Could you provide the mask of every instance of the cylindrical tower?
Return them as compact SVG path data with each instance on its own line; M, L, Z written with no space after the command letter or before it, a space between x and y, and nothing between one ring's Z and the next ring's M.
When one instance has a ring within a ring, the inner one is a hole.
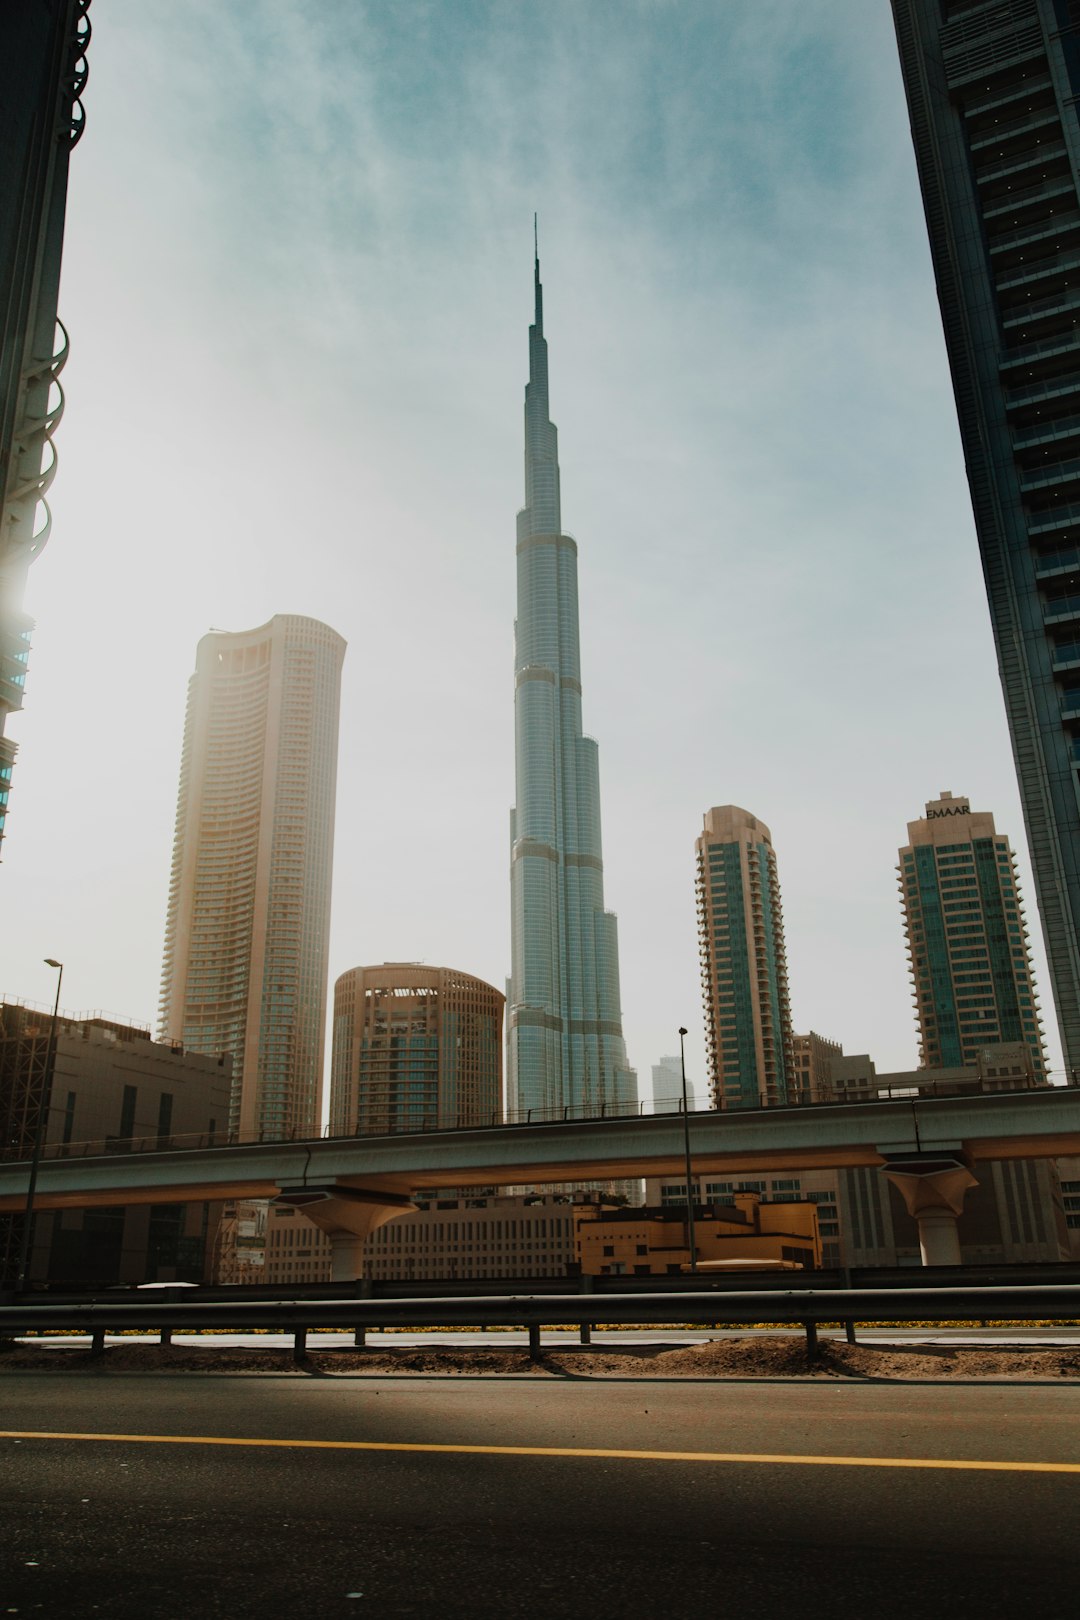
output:
M385 963L380 966L358 967L343 973L335 982L331 1071L331 1129L335 1135L365 1135L495 1124L502 1119L502 1043L504 995L485 981L457 970L416 963Z

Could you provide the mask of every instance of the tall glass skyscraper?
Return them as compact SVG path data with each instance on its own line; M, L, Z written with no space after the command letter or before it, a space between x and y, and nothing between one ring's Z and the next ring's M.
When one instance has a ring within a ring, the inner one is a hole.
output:
M570 1110L579 1114L633 1106L637 1098L636 1075L627 1065L621 1018L616 918L604 908L597 744L582 734L576 543L561 527L557 431L549 416L547 344L543 332L542 292L538 257L535 262L535 320L530 329L530 376L525 395L525 505L517 517L516 730L516 806L511 815L512 970L508 998L508 1102L511 1109Z
M1066 1067L1080 1074L1080 284L1080 4L1066 0L891 0L980 550Z
M233 1057L231 1131L284 1138L314 1134L320 1129L341 672L346 642L331 628L306 616L278 615L255 631L210 633L199 642L196 670L190 681L179 790L161 993L160 1035L197 1052Z

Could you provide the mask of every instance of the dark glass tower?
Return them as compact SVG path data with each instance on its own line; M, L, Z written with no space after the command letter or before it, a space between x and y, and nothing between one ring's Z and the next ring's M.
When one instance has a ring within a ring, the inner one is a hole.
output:
M10 0L0 8L0 840L3 835L16 744L4 736L6 717L22 708L32 622L22 609L27 570L47 542L51 520L45 497L57 467L53 436L64 407L58 378L67 357L67 337L57 318L69 155L85 123L79 97L87 78L85 50L89 40L88 0Z
M1080 375L1080 129L1075 101L1080 92L1080 5L1076 0L891 0L983 568L1066 1066L1080 1074Z
M547 346L544 334L538 257L535 263L535 322L530 328L530 377L525 396L525 506L517 517L516 730L516 805L511 818L512 969L508 1011L508 1100L511 1108L583 1114L625 1108L636 1103L636 1075L627 1066L621 1019L616 918L604 909L597 744L582 734L576 542L561 530L560 485L556 429L549 416Z

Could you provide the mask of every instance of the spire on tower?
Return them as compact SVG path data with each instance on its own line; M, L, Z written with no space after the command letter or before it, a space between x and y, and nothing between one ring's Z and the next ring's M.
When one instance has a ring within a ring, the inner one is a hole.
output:
M543 327L542 294L538 250L538 216L534 211L534 256L535 326L538 333L542 333Z

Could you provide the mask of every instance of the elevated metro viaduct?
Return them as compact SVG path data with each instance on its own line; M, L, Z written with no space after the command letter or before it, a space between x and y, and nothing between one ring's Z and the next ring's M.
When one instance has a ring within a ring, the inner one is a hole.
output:
M33 1206L44 1209L240 1198L272 1198L299 1208L331 1238L333 1278L342 1281L361 1275L364 1240L371 1231L413 1206L413 1192L449 1187L529 1185L685 1175L682 1115L501 1126L385 1136L344 1137L48 1159L41 1164ZM751 1175L762 1170L878 1167L898 1187L918 1224L924 1264L959 1264L956 1223L967 1189L976 1184L980 1162L1080 1154L1080 1088L1052 1087L1021 1092L690 1114L689 1121L694 1174ZM25 1210L29 1164L0 1163L0 1213Z

